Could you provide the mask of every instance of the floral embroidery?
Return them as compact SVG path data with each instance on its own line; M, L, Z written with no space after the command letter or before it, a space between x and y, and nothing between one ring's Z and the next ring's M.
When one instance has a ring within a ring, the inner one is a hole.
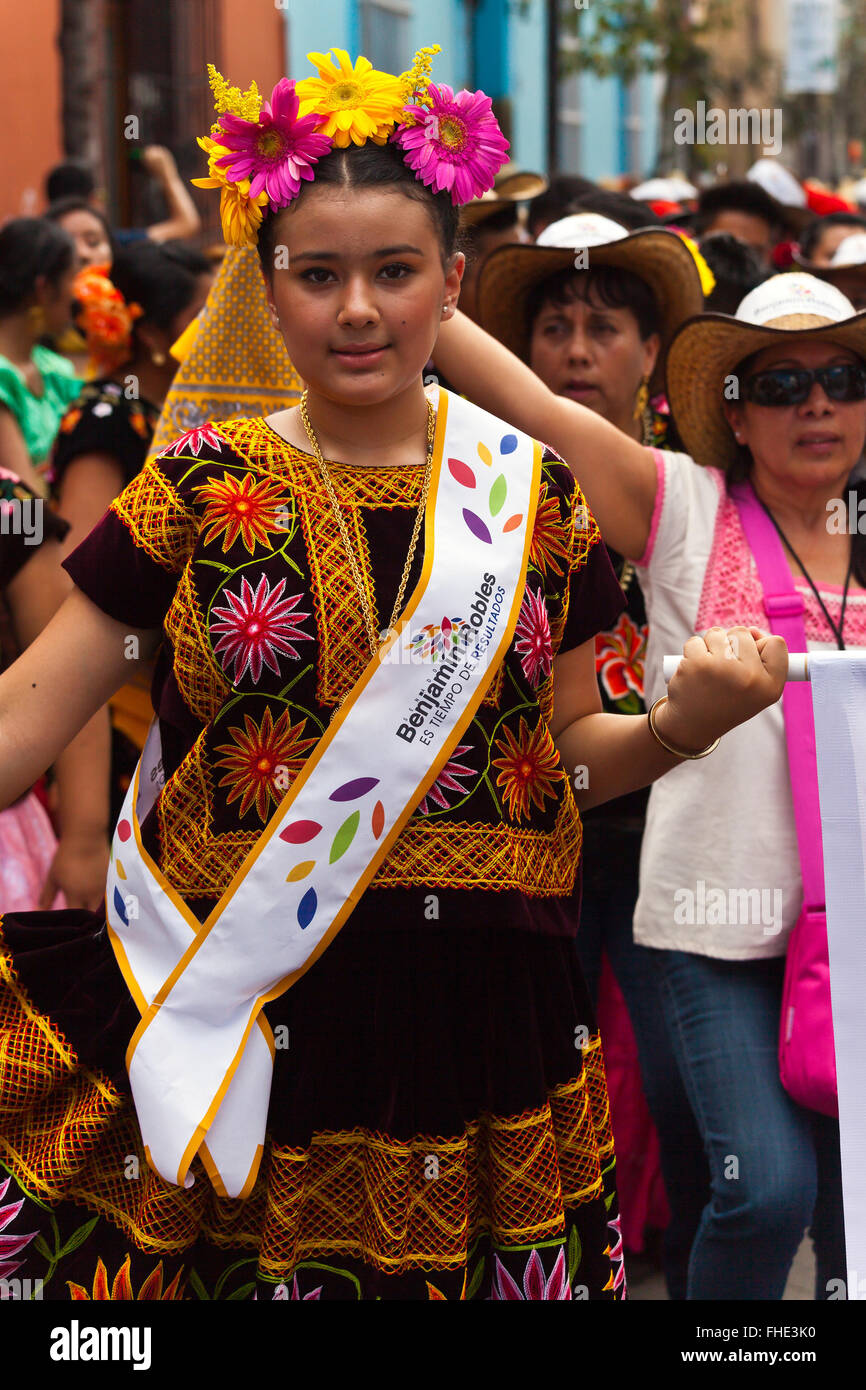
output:
M283 578L271 589L266 576L262 575L254 593L246 576L242 578L240 597L226 590L230 607L213 607L210 628L211 636L221 634L214 648L226 671L234 664L234 684L238 683L248 668L254 683L258 683L264 664L277 675L281 675L277 653L282 653L294 660L301 659L292 641L312 641L312 636L300 630L301 621L311 616L308 611L292 613L303 597L301 593L286 598L282 597L286 582Z
M36 1231L22 1235L12 1234L0 1235L0 1279L8 1279L21 1267L22 1261L12 1259L17 1255L36 1237ZM23 1198L20 1201L0 1207L0 1233L20 1214L24 1204ZM9 1177L0 1186L0 1201L4 1198L9 1186Z
M550 674L553 658L551 635L546 605L542 594L536 594L527 586L515 631L515 650L519 654L524 675L536 690L541 683Z
M222 551L226 553L240 534L245 547L251 555L257 543L272 549L269 533L284 529L281 523L285 512L285 497L277 485L265 479L256 480L248 472L240 480L226 471L221 482L213 477L208 483L196 486L195 490L207 503L203 520L203 539L209 543L215 541L224 532Z
M556 498L548 496L548 485L545 480L541 485L530 550L530 561L542 574L546 574L549 568L556 576L562 576L563 568L556 558L561 556L566 562L569 557L569 548L566 542L559 502Z
M230 769L217 785L230 788L227 803L242 798L238 814L242 818L253 804L262 822L266 821L270 803L278 804L288 785L277 787L279 771L291 781L296 777L305 760L305 755L318 741L314 738L305 739L300 736L306 726L306 719L292 726L288 710L283 711L274 725L270 709L266 709L260 729L248 713L244 715L245 728L231 727L229 731L235 743L218 745L216 751L228 755L216 761L215 766Z
M596 634L596 672L606 694L613 701L621 703L621 707L639 709L639 702L643 699L644 666L648 629L636 625L628 613L624 612L611 632Z
M450 803L444 792L452 791L464 797L469 789L463 787L457 779L476 776L473 769L464 765L459 761L462 756L471 751L471 745L458 745L454 751L453 756L445 765L436 781L419 804L420 813L426 815L434 808L428 802L435 802L441 809L448 809Z
M547 725L541 722L531 734L525 720L521 716L517 738L507 726L503 731L504 737L497 741L496 747L503 755L492 760L492 766L500 769L496 784L503 789L503 798L509 814L514 820L528 816L531 803L542 810L545 798L555 797L554 787L564 776L559 755Z
M537 1250L533 1249L526 1264L521 1288L502 1263L498 1255L494 1253L495 1281L491 1297L492 1301L572 1301L572 1291L567 1274L565 1250L561 1248L551 1275L546 1277L541 1259Z
M190 452L198 457L203 443L217 452L221 452L221 442L219 434L210 425L204 425L186 432L165 449L160 457L173 455L178 456L184 453Z
M163 1292L163 1265L162 1260L145 1280L137 1295L133 1291L130 1273L131 1256L127 1255L109 1290L107 1270L102 1258L98 1258L91 1294L82 1286L67 1280L71 1300L76 1301L178 1301L182 1299L180 1283L183 1271L179 1271Z
M616 1237L616 1241L613 1247L609 1246L606 1252L609 1256L614 1267L609 1280L605 1286L605 1290L623 1290L621 1297L625 1297L626 1291L626 1281L624 1255L621 1227L621 1215L617 1214L616 1218L607 1222Z
M288 1286L284 1283L277 1285L273 1295L272 1301L320 1301L323 1286L322 1285L301 1296L299 1289L297 1275L294 1275L291 1293L289 1293Z

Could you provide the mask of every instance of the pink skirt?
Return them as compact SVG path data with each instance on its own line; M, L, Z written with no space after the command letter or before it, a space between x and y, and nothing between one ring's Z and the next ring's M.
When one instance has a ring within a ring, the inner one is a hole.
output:
M36 795L31 792L5 810L0 812L0 916L8 913L38 910L43 885L57 848L57 841L48 816ZM51 905L52 909L66 908L64 894L58 893Z

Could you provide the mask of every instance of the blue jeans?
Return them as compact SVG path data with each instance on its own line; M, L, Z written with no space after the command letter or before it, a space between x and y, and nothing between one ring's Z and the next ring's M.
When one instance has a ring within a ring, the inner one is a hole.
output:
M606 952L627 1007L637 1044L643 1091L659 1135L661 1168L672 1217L664 1233L663 1266L670 1299L685 1299L691 1249L709 1193L709 1172L702 1142L676 1060L651 959L655 953L633 942L632 919L637 898L640 833L617 835L615 853L611 843L594 845L586 856L577 951L594 1008L597 1003L602 949Z
M679 951L646 950L656 974L679 1068L710 1164L711 1198L702 1213L689 1264L687 1298L701 1300L781 1299L793 1259L807 1227L814 1243L816 1262L816 1300L828 1298L828 1280L846 1278L838 1122L796 1105L780 1084L777 1050L784 958L756 961L727 961Z

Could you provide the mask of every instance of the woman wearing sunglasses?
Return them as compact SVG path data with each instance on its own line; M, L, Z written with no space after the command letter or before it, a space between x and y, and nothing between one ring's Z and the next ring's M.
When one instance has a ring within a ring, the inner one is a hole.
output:
M677 675L665 692L661 656L681 649L688 633L739 623L767 629L770 616L737 501L737 484L749 483L756 508L772 519L802 602L809 650L866 645L866 538L839 525L850 480L866 440L866 320L839 291L807 274L775 275L745 297L735 317L706 313L683 324L668 351L666 394L687 454L644 448L577 403L550 392L527 367L459 315L439 337L436 365L477 403L537 432L572 462L606 543L636 562L647 605L650 637L645 672L646 703L677 696ZM800 913L803 893L782 703L727 736L715 758L685 761L651 791L643 848L634 940L647 947L662 990L671 1039L710 1165L712 1189L691 1251L687 1296L692 1299L780 1299L804 1229L809 1227L816 1253L816 1299L828 1298L845 1274L837 1121L793 1101L781 1084L778 1060L779 1019L788 940ZM676 1147L681 1137L660 1127L661 1146Z

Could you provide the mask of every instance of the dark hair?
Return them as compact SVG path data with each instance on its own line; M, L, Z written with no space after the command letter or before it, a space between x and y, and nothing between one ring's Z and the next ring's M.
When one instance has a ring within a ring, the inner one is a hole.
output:
M785 208L760 185L750 179L718 184L702 192L699 199L694 225L700 235L704 232L718 213L725 211L736 211L763 219L775 235L785 218Z
M64 229L42 218L17 218L9 221L0 230L0 316L8 315L19 309L34 292L36 279L42 275L54 286L74 266L76 253L73 240Z
M444 264L458 247L459 213L447 191L436 193L420 182L405 162L400 148L390 142L380 146L369 140L364 145L333 149L316 164L313 184L304 184L298 199L303 197L307 187L325 184L346 187L381 187L396 186L409 197L426 204L437 234ZM266 210L259 230L258 252L263 272L269 283L273 276L276 223L279 215Z
M85 197L75 196L65 196L51 203L43 215L48 220L52 222L61 222L64 217L73 212L83 211L94 217L102 226L108 241L114 252L114 243L110 226L106 217L102 211L91 204Z
M157 243L147 240L138 240L118 249L111 273L112 282L128 302L137 302L144 311L144 318L166 332L170 331L172 322L189 304L193 297L198 276L211 273L212 266L201 252L179 241Z
M86 199L92 195L95 189L95 179L89 167L81 161L71 160L54 166L46 176L45 185L46 199L50 204L62 198L75 196Z
M699 242L699 248L716 280L716 285L703 304L706 311L734 315L742 299L768 277L769 273L754 248L727 233L711 233Z
M663 219L656 214L649 205L633 198L629 195L599 188L590 190L578 198L575 206L570 210L576 212L591 212L609 218L631 231L651 226L664 226Z
M528 298L526 313L527 332L531 335L535 321L544 306L549 302L561 307L578 299L589 304L594 299L610 309L629 309L636 318L640 337L644 341L653 334L660 331L660 318L657 302L651 289L644 279L632 271L606 266L599 266L585 271L576 271L570 268L560 271L542 281L534 287Z
M580 198L598 187L592 181L580 176L559 174L551 179L547 190L530 201L528 212L528 229L533 237L543 226L561 219L568 212L573 210L573 204Z
M866 231L866 218L854 212L837 211L815 219L808 227L799 239L800 251L804 259L813 260L813 254L820 241L825 228L837 226L852 226Z

